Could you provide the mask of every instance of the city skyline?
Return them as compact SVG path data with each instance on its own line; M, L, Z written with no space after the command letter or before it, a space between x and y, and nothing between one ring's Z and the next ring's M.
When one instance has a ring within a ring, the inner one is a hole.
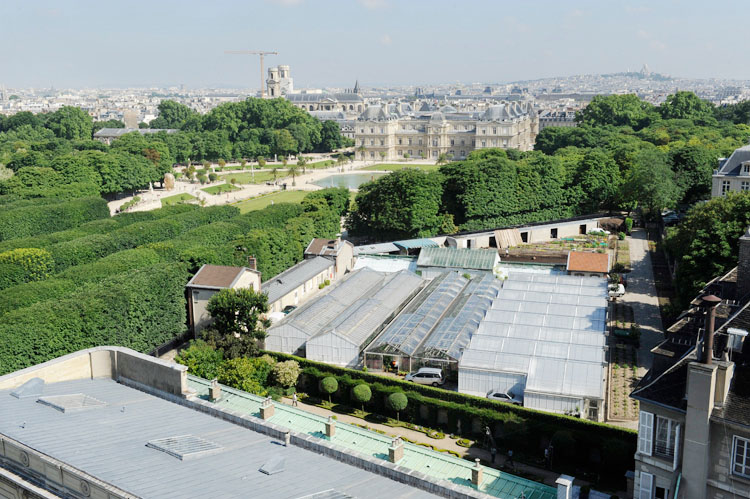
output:
M266 67L279 64L292 65L297 88L352 86L355 78L367 86L512 81L639 70L646 63L655 72L686 78L750 79L750 69L732 62L742 60L742 45L726 37L711 37L709 26L717 27L742 6L736 1L725 1L708 9L697 2L631 2L624 6L586 1L560 5L551 2L517 5L480 1L471 2L367 0L351 1L271 0L248 3L226 2L211 5L193 1L136 2L123 6L85 1L69 4L46 1L29 4L13 1L0 4L0 17L6 20L6 37L25 41L0 54L0 84L13 88L163 87L183 84L190 88L258 88L258 58L224 54L225 50L276 50L280 54L266 58Z

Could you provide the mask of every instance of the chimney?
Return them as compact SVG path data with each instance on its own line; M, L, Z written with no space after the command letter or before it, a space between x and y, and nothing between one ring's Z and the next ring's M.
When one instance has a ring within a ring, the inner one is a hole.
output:
M217 379L213 379L210 386L209 391L209 398L210 402L214 402L218 401L221 397L221 388L218 383Z
M291 442L291 433L290 431L286 431L284 434L284 445L287 447L289 447Z
M471 468L472 476L472 484L479 487L482 482L483 478L483 469L480 463L480 459L476 457L475 462L475 466Z
M274 411L275 407L273 403L271 397L267 397L262 403L260 409L260 413L261 419L266 420L270 419L274 415Z
M560 475L556 481L557 487L557 499L572 499L573 495L573 483L575 479L573 476L565 475Z
M254 255L248 257L248 268L250 268L252 270L257 270L257 260Z
M395 464L403 458L404 450L404 446L403 442L400 437L395 437L392 441L391 445L389 447L389 461Z
M706 321L701 360L702 363L709 365L712 363L713 359L714 330L715 328L715 314L716 306L721 303L721 299L714 295L707 295L702 298L702 305L707 308L706 315Z
M336 423L332 416L329 416L328 420L325 423L325 433L328 438L332 438L335 434L336 427Z
M739 238L739 249L738 266L736 299L741 300L750 293L750 226L743 236Z

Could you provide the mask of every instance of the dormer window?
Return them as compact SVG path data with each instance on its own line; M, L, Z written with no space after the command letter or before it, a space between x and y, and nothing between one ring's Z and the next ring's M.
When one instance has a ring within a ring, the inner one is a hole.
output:
M742 167L741 174L744 175L750 175L750 162L744 162L743 164L742 162Z

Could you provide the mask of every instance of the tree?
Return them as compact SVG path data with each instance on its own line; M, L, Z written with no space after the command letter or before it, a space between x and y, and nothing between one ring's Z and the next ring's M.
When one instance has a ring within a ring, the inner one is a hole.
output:
M301 370L298 362L294 360L289 360L287 361L279 362L274 365L272 371L273 379L280 385L284 387L291 387L296 385L299 376L301 372Z
M200 340L191 340L188 348L181 350L175 358L175 362L187 366L190 373L205 379L215 379L218 374L219 367L223 361L223 351L214 349L204 341Z
M279 171L279 169L278 167L274 165L270 170L270 172L273 176L274 183L277 179L277 175Z
M361 154L361 158L364 162L365 159L366 147L362 143L357 149Z
M303 174L306 172L305 167L307 163L307 159L302 156L299 156L297 163L297 167L301 168Z
M594 149L585 154L573 183L582 190L582 196L579 204L581 213L594 213L602 209L613 210L616 206L617 200L622 182L619 169L617 165L609 154L599 149Z
M361 404L362 410L364 413L364 405L371 400L372 394L371 390L369 385L363 383L357 385L353 387L352 391L352 395L353 399Z
M192 118L200 116L188 106L171 100L163 100L158 106L159 116L150 122L149 128L166 129L182 129L185 124Z
M445 153L440 153L436 161L436 165L448 164L449 160L448 155Z
M408 399L404 393L400 392L394 392L387 397L386 402L387 407L397 413L397 420L400 421L400 412L406 408L408 403Z
M262 396L268 394L266 389L268 377L272 369L271 365L261 358L252 358L240 357L230 359L226 361L219 366L217 377L220 383L251 393Z
M379 154L381 161L384 161L386 157L387 153L384 151L380 151Z
M343 143L339 125L334 121L328 120L323 122L320 134L321 139L320 144L320 150L323 152L330 152L342 147Z
M606 96L598 95L593 98L589 105L577 114L577 123L599 126L607 125L628 126L636 130L646 127L657 117L655 107L633 94L626 95L612 95Z
M58 137L69 140L87 140L92 138L93 120L89 114L77 107L68 106L64 106L57 111L49 115L46 125Z
M355 199L356 208L350 215L347 225L352 231L361 234L367 234L380 238L428 237L437 233L442 223L440 214L442 189L440 175L436 173L426 173L417 169L403 169L370 182L360 185L358 194Z
M678 91L674 94L670 95L666 98L665 102L660 105L658 109L663 119L690 119L694 121L704 123L708 120L714 120L714 107L710 102L702 100L692 92L686 91Z
M638 154L633 168L628 172L624 185L624 200L632 202L636 202L645 207L650 218L657 216L663 208L672 207L678 199L679 191L675 182L673 173L670 168L665 154L656 149L642 149Z
M293 166L289 166L287 170L287 174L292 176L292 186L296 186L296 182L295 178L299 173L299 169L297 166L291 165Z
M285 129L274 131L274 151L278 154L286 156L296 153L298 149L298 144L290 132Z
M259 348L256 342L265 338L265 328L270 325L269 320L260 317L268 311L268 296L263 293L257 293L248 287L238 289L223 289L209 299L206 309L214 320L212 328L216 333L208 333L209 343L214 343L217 348L223 348L228 357L232 358L242 355L251 355L256 354Z
M125 128L125 124L122 120L111 119L106 121L97 121L93 122L92 133L95 133L100 130L104 128Z
M697 201L710 198L712 173L717 164L718 158L715 149L700 145L688 145L670 150L669 159L680 193L681 203L693 204Z
M319 389L324 393L328 395L329 399L329 403L331 403L331 395L338 390L338 382L336 378L331 376L329 376L322 379L319 384Z
M258 165L260 169L264 168L266 164L266 161L264 157L260 156L257 159Z

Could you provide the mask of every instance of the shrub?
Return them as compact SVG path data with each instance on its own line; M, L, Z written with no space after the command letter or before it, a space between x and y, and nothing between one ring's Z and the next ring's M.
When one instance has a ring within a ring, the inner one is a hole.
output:
M150 266L159 263L162 259L158 253L152 249L144 248L137 248L122 251L112 254L91 263L70 267L58 274L58 277L70 280L79 284L104 280L110 276Z
M186 366L191 374L207 379L214 379L218 377L219 368L223 361L223 354L222 350L217 350L211 347L205 342L201 340L191 340L188 348L182 350L175 358L176 362Z
M618 235L618 239L620 240L624 240L626 236L624 232L619 232Z
M630 234L633 226L633 219L630 217L626 217L625 222L625 232L628 234Z
M211 182L215 182L218 178L218 175L215 173L210 173L208 176L208 177Z
M15 309L20 308L27 307L41 301L56 299L60 298L80 288L73 281L53 278L41 281L36 281L13 286L0 291L0 316ZM0 276L4 276L3 266L0 264Z
M259 358L269 364L272 368L277 364L277 360L275 358L268 354L264 354Z
M331 395L338 390L338 382L336 378L330 376L324 378L320 381L319 386L320 391L328 395L329 397L329 402L331 402Z
M0 210L0 241L21 237L54 232L73 227L89 221L109 217L109 209L105 200L101 198L87 198L75 199L70 201L46 205L37 205L8 210Z
M408 402L408 398L404 393L400 392L395 392L388 396L386 404L389 409L397 413L397 420L401 421L400 420L400 411L404 410L407 406Z
M0 253L0 265L3 269L0 273L0 289L4 289L14 285L32 281L42 280L47 278L55 265L49 252L43 249L33 248L20 248Z
M143 352L147 352L185 332L186 308L183 288L189 277L183 265L176 264L160 264L114 276L95 285L87 286L63 298L38 302L28 307L16 309L5 314L0 322L0 374L10 372L79 350L96 346L114 344Z
M253 359L240 357L233 359L227 360L219 366L217 375L219 382L238 389L263 396L267 394L265 386L271 367L268 363L260 359Z
M554 447L554 457L556 462L566 463L576 455L575 440L570 432L565 430L559 430L554 433L551 439L551 442Z
M356 401L361 404L363 412L364 410L364 404L370 401L372 396L372 392L370 388L367 384L363 383L355 386L352 390L352 398Z
M301 372L298 362L291 360L280 362L273 367L272 373L274 380L283 387L290 387L296 384L298 378Z

